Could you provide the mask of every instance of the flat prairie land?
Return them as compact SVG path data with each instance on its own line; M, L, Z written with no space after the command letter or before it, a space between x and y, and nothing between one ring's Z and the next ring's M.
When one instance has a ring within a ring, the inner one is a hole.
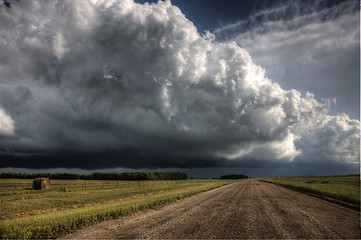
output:
M9 238L24 239L55 238L92 224L109 219L127 215L140 210L157 207L205 191L236 182L235 180L175 180L139 181L67 180L51 180L51 190L32 190L32 180L26 179L0 179L0 239Z
M327 177L268 178L261 181L255 179L235 180L122 181L76 180L52 180L50 190L31 190L32 180L6 179L0 180L0 238L31 239L49 238L84 239L142 239L260 239L342 239L357 239L361 236L360 225L360 211L289 189L291 187L304 191L305 186L314 193L336 197L351 203L360 203L360 176L334 176ZM279 186L272 183L292 184L287 188Z
M339 200L354 204L360 205L360 175L348 175L344 176L320 176L290 177L286 177L262 178L261 180L277 184L288 187L305 192L313 193L319 195L333 198Z
M82 229L63 238L69 239L359 239L361 234L360 227L360 212L355 210L276 185L270 183L249 179L198 194L158 209L150 209L136 213L132 215L107 221Z

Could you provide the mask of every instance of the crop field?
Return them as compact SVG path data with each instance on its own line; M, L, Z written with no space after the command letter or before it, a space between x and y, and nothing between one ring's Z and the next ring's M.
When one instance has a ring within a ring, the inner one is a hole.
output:
M139 210L156 207L168 203L202 192L235 182L237 180L172 180L138 181L94 180L51 180L51 189L45 190L31 190L32 179L0 179L0 238L55 238L84 227L101 221L127 215Z
M321 195L348 202L354 204L360 204L360 175L348 175L346 176L335 176L313 177L285 177L263 178L259 180L261 180L274 183L304 191Z

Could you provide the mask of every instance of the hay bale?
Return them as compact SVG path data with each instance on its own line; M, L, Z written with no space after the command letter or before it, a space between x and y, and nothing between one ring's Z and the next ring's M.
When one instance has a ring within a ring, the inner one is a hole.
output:
M36 178L33 182L32 187L34 190L49 189L50 187L50 179L48 178Z

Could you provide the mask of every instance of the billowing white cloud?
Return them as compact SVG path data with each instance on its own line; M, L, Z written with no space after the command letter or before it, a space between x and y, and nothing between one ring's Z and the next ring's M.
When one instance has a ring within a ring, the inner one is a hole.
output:
M282 1L270 8L256 10L254 14L247 20L220 27L215 32L217 38L226 41L234 41L249 52L255 62L266 69L268 77L278 82L285 89L295 88L302 92L310 91L318 94L316 99L338 99L331 110L332 114L339 114L345 112L355 118L359 118L359 76L360 20L359 2L352 0L345 1L330 7L325 6L329 1L322 0L316 1L296 1Z
M276 83L265 77L265 70L253 63L248 52L233 42L225 43L216 42L212 33L200 35L192 22L185 18L180 9L172 5L170 1L139 5L130 0L98 1L63 1L22 1L14 3L11 9L0 9L2 39L0 43L0 50L3 54L0 71L0 103L16 124L15 136L6 143L6 149L0 145L0 152L20 153L30 156L66 154L60 165L76 167L77 162L72 159L79 155L103 154L107 159L87 159L85 169L90 166L159 167L199 167L207 164L220 166L240 163L246 161L277 163L294 161L316 153L326 161L347 162L357 162L359 147L352 142L359 134L359 121L350 119L345 115L333 117L327 115L330 103L317 101L314 95L307 92L304 97L296 90L284 90ZM323 144L322 154L316 151L317 144ZM8 160L5 164L0 161L0 165L11 165ZM323 138L325 130L330 137ZM52 167L59 166L57 161Z
M5 112L1 107L0 110L0 138L3 136L9 136L13 135L14 131L15 128L13 119L5 113Z
M344 162L347 163L359 163L359 152L354 150L360 147L360 122L356 120L352 120L345 114L337 116L328 116L315 125L317 126L313 131L309 131L303 135L299 143L299 146L303 151L300 161L323 163L325 162L334 163Z

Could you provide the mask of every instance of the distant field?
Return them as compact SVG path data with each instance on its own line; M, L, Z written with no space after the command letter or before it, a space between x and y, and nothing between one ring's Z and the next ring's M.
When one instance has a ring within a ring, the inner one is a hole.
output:
M100 221L126 215L139 210L154 207L181 199L194 194L205 191L235 182L235 180L185 180L169 181L165 180L153 181L130 181L82 180L51 180L51 190L32 190L31 187L32 180L24 179L0 179L0 239L7 238L55 238L65 234Z
M317 194L325 196L344 201L355 204L360 204L360 175L348 175L346 176L334 176L312 177L287 177L261 178L261 180L278 184Z

